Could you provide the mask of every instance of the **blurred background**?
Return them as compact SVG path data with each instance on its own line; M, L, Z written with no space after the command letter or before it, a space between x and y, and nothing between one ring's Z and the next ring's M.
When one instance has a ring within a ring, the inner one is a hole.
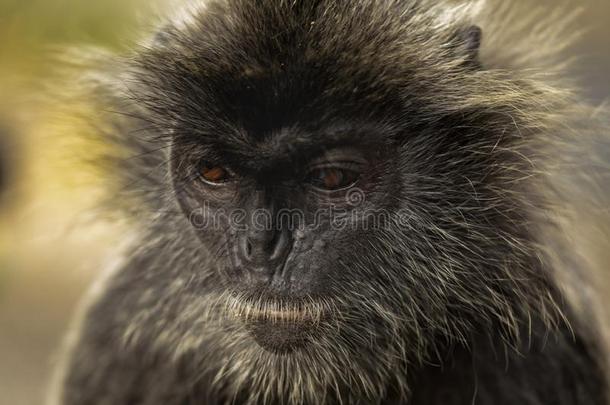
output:
M66 109L60 98L53 100L53 90L62 85L56 73L58 63L53 55L65 47L86 45L102 46L119 52L126 49L150 20L152 9L150 0L0 0L0 405L40 404L60 342L79 299L117 243L121 231L116 224L96 220L92 207L99 192L94 174L84 168L77 158L96 153L79 135L84 130L68 119L62 119ZM603 103L610 95L610 0L572 0L569 7L583 7L579 26L588 30L574 49L579 58L573 72L582 80L586 95L592 102ZM590 247L589 253L609 261L607 246L599 245ZM544 0L550 8L558 6L556 0ZM510 0L536 4L542 0Z

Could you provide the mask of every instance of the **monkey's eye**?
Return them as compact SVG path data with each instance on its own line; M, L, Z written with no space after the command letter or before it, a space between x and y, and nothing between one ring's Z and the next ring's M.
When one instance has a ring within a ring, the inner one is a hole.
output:
M327 191L335 191L347 188L355 184L359 177L359 173L355 171L340 168L328 167L315 168L308 174L307 181L310 184L319 189Z
M199 171L200 175L204 182L215 185L223 184L231 180L231 173L226 169L221 166L206 165L202 165Z

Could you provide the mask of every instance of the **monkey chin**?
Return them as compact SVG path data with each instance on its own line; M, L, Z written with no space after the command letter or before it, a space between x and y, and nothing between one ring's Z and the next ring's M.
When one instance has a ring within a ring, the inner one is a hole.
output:
M262 319L260 320L251 320L246 322L245 325L255 342L263 349L273 354L286 355L305 348L315 340L318 329L317 325L312 322L301 322L271 321Z
M276 354L287 354L306 347L313 343L320 334L320 328L328 316L328 312L324 306L310 302L306 304L302 303L271 300L259 300L253 301L236 299L229 304L229 312L232 317L241 321L256 343L266 351Z

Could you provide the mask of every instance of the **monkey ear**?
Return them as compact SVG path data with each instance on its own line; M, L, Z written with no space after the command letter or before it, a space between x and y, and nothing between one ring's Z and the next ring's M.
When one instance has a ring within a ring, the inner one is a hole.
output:
M454 37L454 46L460 57L464 57L468 63L472 63L479 64L479 54L482 37L482 31L480 27L475 25L459 30Z

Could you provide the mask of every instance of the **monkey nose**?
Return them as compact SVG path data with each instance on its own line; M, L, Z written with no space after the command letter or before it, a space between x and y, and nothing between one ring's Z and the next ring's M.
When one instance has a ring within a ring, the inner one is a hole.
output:
M238 260L242 265L246 271L265 274L271 277L282 269L290 251L292 246L290 234L287 230L281 229L269 229L265 230L257 230L245 233L239 237L237 252Z

